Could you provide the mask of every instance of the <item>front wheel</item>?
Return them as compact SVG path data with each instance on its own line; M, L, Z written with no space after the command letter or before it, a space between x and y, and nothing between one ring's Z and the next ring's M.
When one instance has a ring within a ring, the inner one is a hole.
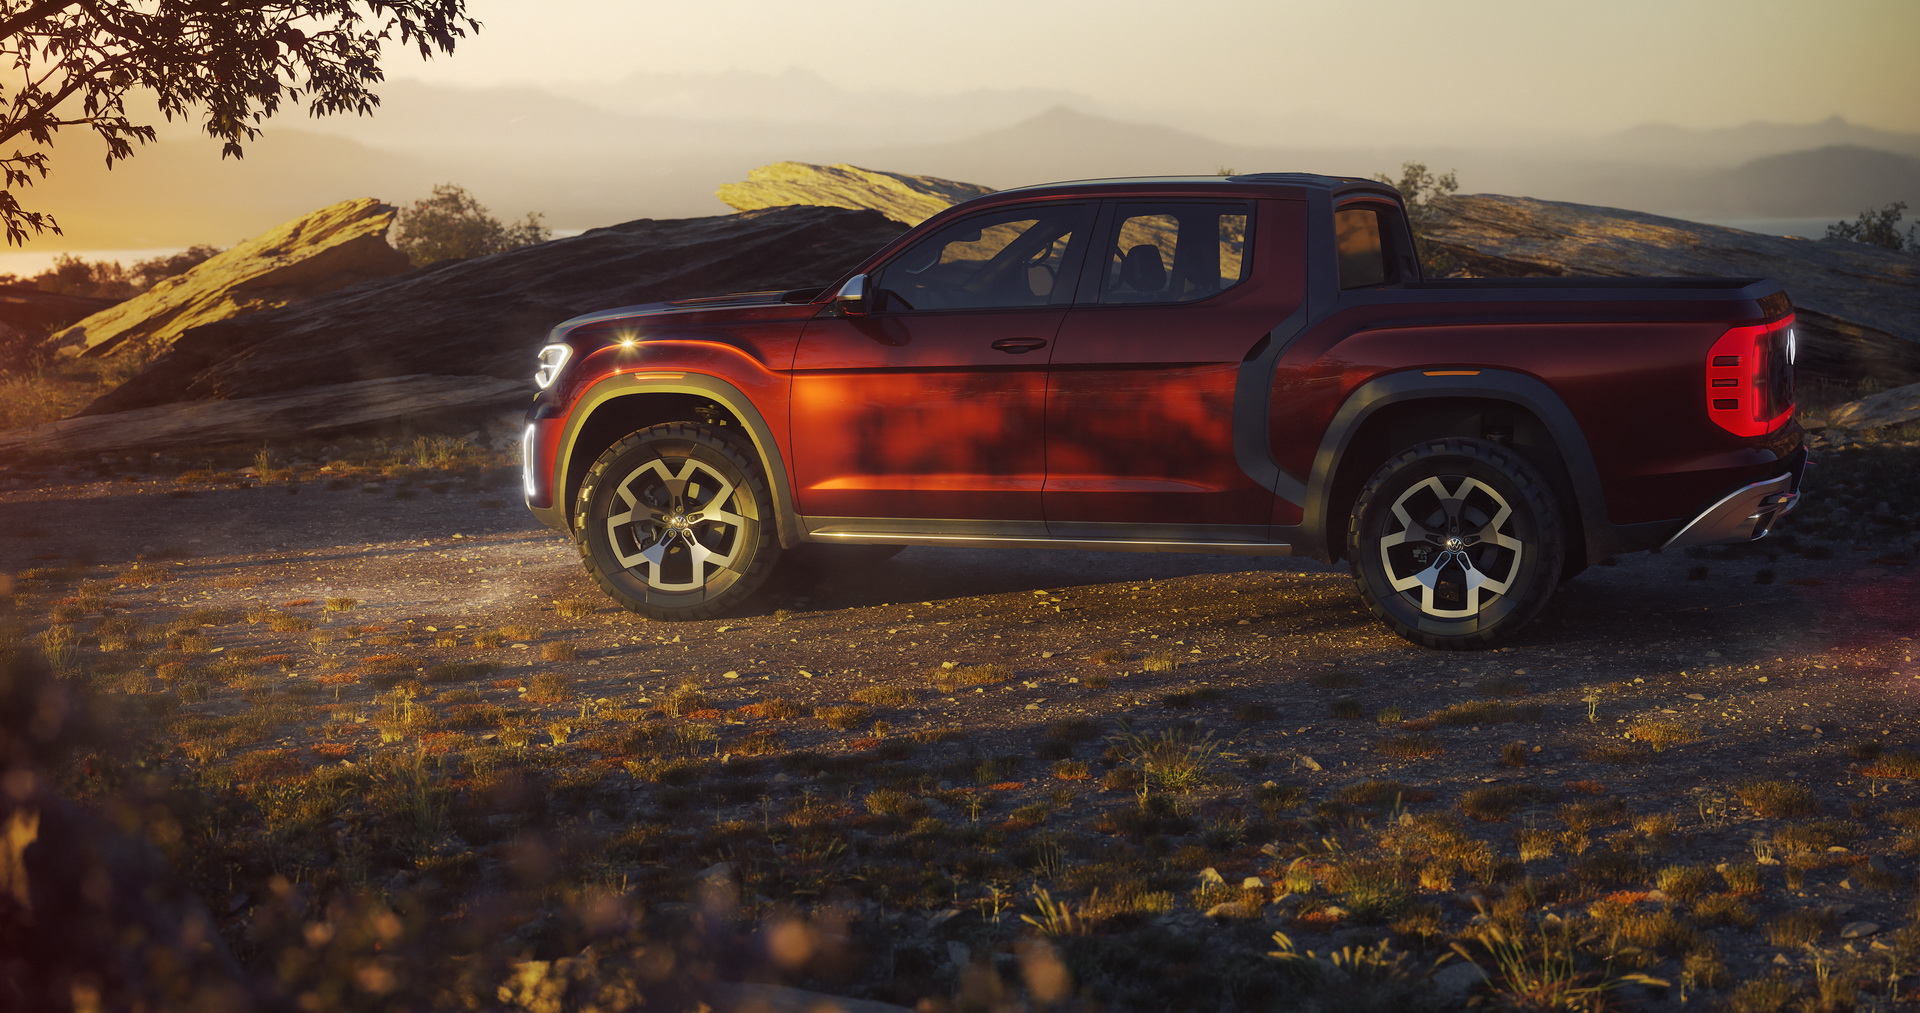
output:
M623 438L600 455L580 485L576 513L576 542L586 569L606 593L630 610L661 620L705 619L731 611L760 588L772 571L780 550L774 535L770 489L752 447L728 431L696 424L674 423L654 426Z
M1554 496L1538 470L1514 453L1484 440L1453 438L1426 443L1396 455L1372 475L1354 504L1348 535L1348 553L1359 588L1371 611L1399 634L1416 643L1444 650L1485 647L1517 630L1536 615L1558 584L1564 553L1562 529Z

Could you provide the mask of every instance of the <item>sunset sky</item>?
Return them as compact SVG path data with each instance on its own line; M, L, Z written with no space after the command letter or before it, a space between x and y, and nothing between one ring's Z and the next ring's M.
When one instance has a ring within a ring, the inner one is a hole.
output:
M96 140L72 128L57 138L53 178L21 193L23 204L60 214L70 234L38 237L27 250L0 248L0 271L35 271L61 249L120 259L205 240L222 246L333 200L369 195L404 204L445 179L469 184L504 217L541 209L574 229L645 215L719 213L711 189L769 160L857 161L881 144L964 143L1057 106L1262 150L1366 148L1375 153L1285 167L1372 173L1418 157L1479 169L1461 177L1466 189L1515 185L1495 170L1575 149L1590 162L1619 150L1606 134L1650 122L1702 129L1844 120L1880 130L1920 135L1920 0L1618 0L1605 4L1502 0L1380 0L1364 5L1286 0L973 0L965 5L908 0L709 0L698 4L604 0L469 0L484 30L431 62L395 45L384 60L389 101L376 116L310 119L297 106L276 117L242 163L224 162L191 122L160 123L162 140L108 173ZM612 198L570 213L566 203L616 168L633 176ZM883 151L878 168L937 174L967 169ZM1024 169L973 177L992 186L1034 181ZM752 160L745 157L742 137L763 139ZM1071 170L1082 175L1112 172L1106 162ZM1211 171L1211 160L1164 171ZM701 142L706 121L728 125Z
M1545 128L1595 134L1653 120L1706 128L1750 121L1805 122L1836 115L1886 130L1920 131L1920 3L1915 0L1615 0L1602 4L1502 0L1381 0L1363 5L1287 0L1054 0L971 0L965 4L855 0L711 0L701 3L635 3L630 0L474 0L468 7L487 27L449 60L393 60L390 73L448 83L611 81L637 70L678 72L810 70L843 87L921 92L1038 87L1075 90L1108 101L1158 109L1225 108L1274 119L1322 114L1414 129L1439 117L1471 127Z

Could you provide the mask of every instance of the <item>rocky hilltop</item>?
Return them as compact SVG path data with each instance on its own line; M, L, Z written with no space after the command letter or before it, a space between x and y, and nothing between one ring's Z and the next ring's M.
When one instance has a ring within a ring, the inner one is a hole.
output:
M725 184L718 189L717 196L730 206L742 211L774 207L803 205L875 210L898 222L913 226L953 204L992 192L992 188L928 176L917 176L877 171L844 164L825 166L790 161L770 164L752 170L745 181Z
M1690 276L1769 277L1782 281L1798 312L1804 373L1848 381L1875 375L1908 382L1920 379L1920 258L1859 243L1784 238L1612 208L1486 194L1445 198L1441 203L1444 213L1427 239L1481 277L1598 276Z
M446 262L406 274L343 284L356 263L387 271L384 233L392 208L367 200L337 205L227 252L169 286L88 318L64 334L72 350L108 355L117 346L165 348L146 368L66 422L0 436L0 449L123 449L214 442L224 433L253 440L278 439L426 414L496 410L525 398L532 354L551 325L580 313L624 305L736 291L823 286L899 234L903 226L989 189L965 183L837 166L779 162L721 190L744 213L697 219L636 221L490 257ZM1800 312L1805 371L1852 381L1869 375L1903 384L1920 380L1920 259L1858 244L1780 238L1615 209L1492 195L1449 197L1430 239L1480 276L1769 276L1784 281ZM1907 392L1864 406L1835 424L1851 427L1884 425L1911 409ZM352 409L329 413L330 399Z
M23 365L29 350L42 345L49 334L114 305L114 300L45 292L27 284L0 285L0 370L16 369Z
M197 326L243 314L284 306L369 280L397 275L409 269L408 259L385 240L397 209L369 197L338 203L293 220L211 258L182 275L161 281L148 291L96 313L51 336L51 345L66 355L98 356L131 352L152 355Z
M403 276L360 285L293 305L204 324L183 334L168 353L79 413L94 415L179 401L244 398L334 383L421 374L490 376L529 382L535 353L548 329L568 317L617 306L719 293L823 286L899 233L902 227L871 211L795 207L697 219L636 221L487 257L438 263Z

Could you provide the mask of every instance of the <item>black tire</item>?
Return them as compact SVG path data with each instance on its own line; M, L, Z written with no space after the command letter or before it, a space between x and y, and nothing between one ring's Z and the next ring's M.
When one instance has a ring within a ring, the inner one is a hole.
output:
M1470 649L1488 646L1520 629L1538 613L1559 583L1564 556L1564 535L1555 498L1542 474L1521 457L1491 442L1453 437L1423 444L1397 454L1374 472L1354 504L1348 531L1348 553L1360 591L1373 613L1407 640L1440 649Z
M661 620L694 620L715 617L737 608L761 587L773 570L781 549L775 536L770 489L751 445L731 432L695 423L669 423L638 431L613 444L594 462L579 488L574 534L585 568L608 595L627 609Z

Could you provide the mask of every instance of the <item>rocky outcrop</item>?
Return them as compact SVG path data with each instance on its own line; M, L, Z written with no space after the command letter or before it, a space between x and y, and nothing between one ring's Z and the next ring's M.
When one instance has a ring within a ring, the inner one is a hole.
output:
M1427 238L1479 276L1701 276L1770 277L1781 281L1796 306L1801 343L1800 366L1804 373L1847 380L1876 375L1906 382L1920 380L1920 258L1858 243L1782 238L1618 209L1495 195L1446 197L1443 216Z
M528 381L469 376L413 375L314 386L277 394L231 400L202 400L152 406L108 414L78 417L21 429L0 431L0 455L73 457L100 453L208 446L241 441L280 442L374 429L404 422L416 429L430 429L458 422L464 425L524 406L532 390Z
M1871 429L1911 422L1920 421L1920 382L1884 391L1842 404L1828 414L1827 421L1831 426L1847 429Z
M288 305L369 280L393 276L409 269L408 259L385 240L397 209L370 198L345 201L298 218L214 256L184 274L160 282L146 292L96 313L52 336L51 344L65 355L97 356L133 352L151 356L193 328L240 315Z
M29 285L0 285L0 370L17 369L24 365L29 349L41 345L49 334L115 305L115 300L103 299L46 292Z
M718 189L717 196L730 206L743 211L794 205L876 210L898 222L913 226L953 204L992 192L991 188L928 176L917 176L877 171L844 164L825 166L790 161L775 163L752 170L745 181L725 184Z
M444 262L395 278L367 283L288 306L206 324L182 334L165 355L79 413L85 417L182 401L245 399L325 385L426 374L492 377L516 382L529 397L534 355L550 327L573 315L625 305L735 291L806 288L826 285L901 232L902 227L874 212L805 206L698 219L637 221L488 257Z

